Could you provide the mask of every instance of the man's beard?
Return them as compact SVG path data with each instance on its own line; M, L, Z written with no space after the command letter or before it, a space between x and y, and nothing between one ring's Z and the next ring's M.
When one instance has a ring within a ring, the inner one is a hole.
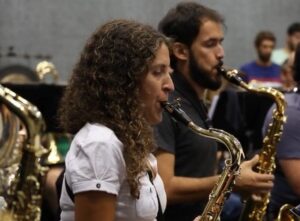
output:
M258 54L259 58L262 62L267 63L269 62L271 58L271 54Z
M293 42L289 41L288 43L288 47L290 50L291 51L295 51L296 47L297 47Z
M220 88L222 84L221 77L221 76L218 72L218 77L217 75L215 79L212 76L211 78L211 74L206 72L200 68L196 61L196 60L192 52L190 50L189 55L190 59L189 64L190 77L201 87L203 87L207 89L216 90Z

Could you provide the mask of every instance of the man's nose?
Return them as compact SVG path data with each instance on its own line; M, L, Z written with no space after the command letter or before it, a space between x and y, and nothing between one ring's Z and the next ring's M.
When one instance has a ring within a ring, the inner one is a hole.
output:
M225 54L224 49L222 45L219 45L217 49L217 55L218 59L223 59Z

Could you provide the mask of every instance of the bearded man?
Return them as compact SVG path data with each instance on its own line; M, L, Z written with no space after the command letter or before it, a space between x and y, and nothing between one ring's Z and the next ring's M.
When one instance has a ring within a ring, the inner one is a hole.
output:
M257 59L241 66L240 70L244 73L246 78L245 80L250 83L257 84L261 84L267 86L280 87L281 83L280 74L281 70L280 66L276 64L271 61L271 56L276 44L276 39L273 33L268 31L262 31L257 34L254 43L257 54Z
M194 2L184 2L171 9L159 24L159 30L169 37L173 39L171 61L171 65L174 70L172 77L175 87L175 91L169 95L170 101L179 97L181 101L181 107L199 127L206 128L211 127L203 100L203 96L206 89L218 89L221 85L221 75L218 71L224 57L224 50L222 44L224 36L223 31L223 18L214 10ZM165 220L179 221L189 221L201 214L207 202L209 195L217 181L219 177L216 173L217 161L217 143L213 140L196 134L179 122L175 122L165 111L163 121L156 128L158 150L156 154L158 162L158 170L163 180L167 194L168 204L165 214ZM258 157L256 156L249 161L242 162L240 175L236 181L235 189L248 193L258 193L270 190L273 185L271 181L275 178L271 175L255 173L252 169L258 161Z

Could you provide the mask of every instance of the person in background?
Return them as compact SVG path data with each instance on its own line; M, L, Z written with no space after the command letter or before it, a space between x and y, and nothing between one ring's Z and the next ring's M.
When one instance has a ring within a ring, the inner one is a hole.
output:
M244 74L245 81L255 85L260 84L260 86L268 84L268 86L281 87L280 74L280 66L272 62L271 59L272 52L276 44L276 39L273 33L269 31L261 31L256 35L255 39L254 44L257 54L256 60L249 62L245 64L240 67L240 71Z
M61 214L60 221L92 221L96 220L109 221L115 220L130 221L150 221L159 220L166 205L166 197L163 183L157 172L156 158L151 154L155 147L152 125L159 123L162 119L162 110L161 103L168 101L168 95L174 88L170 75L171 71L168 44L167 39L152 27L128 20L114 20L106 23L97 30L86 43L80 58L73 71L72 75L61 102L59 113L61 125L68 132L75 135L65 159L65 173L60 200Z
M281 48L275 49L272 54L271 60L275 63L279 65L282 65L284 61L288 58L291 53L295 51L297 44L300 43L300 23L298 22L294 22L296 23L292 23L288 28L286 34L287 34L286 39L285 47Z
M300 45L297 46L294 62L294 73L293 78L297 85L290 92L285 94L285 98L287 105L285 113L287 117L286 123L283 126L283 132L280 140L276 147L276 165L274 185L271 194L270 202L267 211L268 220L273 221L277 216L280 208L285 204L289 204L295 206L300 204L300 128L300 92L299 88L300 84ZM272 112L275 107L271 107L266 117L264 125L264 134L268 126L272 119Z
M281 67L281 71L280 76L282 84L282 88L280 88L284 91L289 91L293 89L296 85L296 83L294 79L294 70L293 66L295 53L292 53L286 60L282 65Z
M222 16L216 11L195 2L183 1L168 11L159 24L159 30L167 36L173 39L171 58L171 66L174 70L172 77L176 90L170 94L170 103L176 98L181 98L181 107L197 125L205 129L211 126L207 114L206 108L203 102L203 97L206 89L218 89L221 85L221 74L217 71L224 57L224 50L222 44L224 38L223 29L224 22ZM164 219L173 221L192 220L202 213L211 192L219 177L216 173L217 163L217 143L212 139L198 135L182 124L173 120L168 113L164 112L162 122L155 127L158 149L156 154L158 161L158 170L164 182L168 200L168 204ZM258 193L270 190L272 185L273 176L255 173L251 168L259 161L257 156L252 159L242 163L240 175L236 180L235 190L239 190L245 193ZM233 212L236 219L239 215L240 202L238 198L235 202L238 207L232 206L223 210L229 213Z

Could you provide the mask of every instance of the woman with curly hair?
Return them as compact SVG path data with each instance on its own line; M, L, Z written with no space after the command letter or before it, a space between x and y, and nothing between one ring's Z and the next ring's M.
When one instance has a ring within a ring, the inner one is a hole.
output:
M60 122L66 131L75 135L65 161L66 165L65 175L60 202L62 221L74 220L78 221L109 220L150 220L155 220L159 210L164 210L166 202L165 192L161 178L157 175L156 160L151 153L155 146L151 127L162 120L162 110L161 103L168 101L168 95L174 88L170 75L171 71L167 38L149 26L132 21L122 20L114 20L105 24L96 31L88 41L74 70L61 102L60 115Z

